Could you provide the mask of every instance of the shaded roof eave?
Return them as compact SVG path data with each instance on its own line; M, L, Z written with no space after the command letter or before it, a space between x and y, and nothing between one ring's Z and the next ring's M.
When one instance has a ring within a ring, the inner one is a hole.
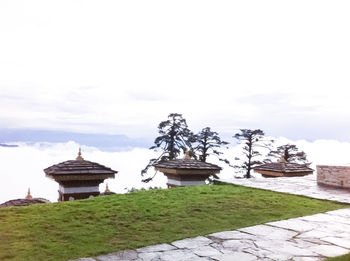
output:
M293 163L285 162L279 162L275 163L269 163L263 164L252 169L257 172L262 171L267 171L281 173L292 173L309 172L313 172L314 170L306 165L304 164Z
M214 164L209 163L191 159L174 159L176 160L162 161L154 164L152 165L156 168L168 169L185 170L201 170L206 171L211 170L218 171L222 170L222 168Z
M258 172L259 171L267 171L281 173L291 173L306 172L312 172L315 170L310 169L312 170L306 170L290 171L281 171L277 170L265 169L256 169L254 168L253 170Z

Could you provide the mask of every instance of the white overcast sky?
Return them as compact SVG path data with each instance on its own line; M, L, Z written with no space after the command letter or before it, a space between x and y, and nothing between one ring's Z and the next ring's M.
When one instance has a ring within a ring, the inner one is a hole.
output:
M291 139L325 139L350 140L350 1L203 1L100 1L49 1L11 1L1 0L0 5L0 128L21 128L63 130L96 133L124 134L134 137L154 136L157 124L172 112L182 113L194 130L209 126L219 132L232 134L239 128L262 128L270 135L287 137Z

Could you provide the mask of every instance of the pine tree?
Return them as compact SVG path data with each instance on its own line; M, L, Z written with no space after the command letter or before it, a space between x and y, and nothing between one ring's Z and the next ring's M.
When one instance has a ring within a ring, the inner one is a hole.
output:
M296 145L290 144L286 144L286 145L279 146L274 150L272 150L266 155L270 158L277 159L279 159L282 155L287 162L295 163L310 164L308 162L306 153L303 151L299 151L299 149Z
M159 161L172 160L177 158L181 152L185 152L187 148L191 148L191 144L193 141L193 134L188 128L186 121L182 116L182 114L175 113L171 113L166 121L161 122L158 127L158 131L160 135L155 139L154 144L150 149L157 151L160 151L160 156L157 158L151 159L146 167L141 171L141 175L144 176L146 175L150 167ZM156 172L152 177L146 178L141 181L148 182L152 180L156 174Z
M243 151L245 158L242 164L233 166L238 169L245 172L244 177L249 179L251 176L251 170L256 166L263 163L255 158L261 156L261 153L256 149L260 147L267 148L271 146L272 140L265 140L265 135L263 131L259 129L254 130L246 129L240 129L240 132L235 134L233 137L237 139L240 144L244 144ZM239 158L235 158L235 160L240 160Z
M193 141L197 144L193 149L195 153L199 154L199 160L203 162L206 162L208 156L210 155L214 155L218 156L219 160L223 161L228 164L230 163L227 159L223 159L220 157L223 153L220 151L220 147L228 145L229 143L225 141L222 141L217 132L212 131L210 127L206 127L201 130L198 134L194 135Z

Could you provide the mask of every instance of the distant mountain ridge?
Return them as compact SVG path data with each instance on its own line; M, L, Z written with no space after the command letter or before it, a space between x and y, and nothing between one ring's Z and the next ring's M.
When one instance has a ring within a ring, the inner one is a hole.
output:
M152 143L152 141L146 139L136 138L131 138L125 135L94 134L80 133L60 131L42 130L0 128L0 146L5 147L15 147L19 145L10 145L7 143L16 142L54 142L52 143L73 141L83 145L96 147L101 149L112 150L122 150L126 148L137 147L148 148Z
M0 143L0 147L18 147L18 145L6 144Z

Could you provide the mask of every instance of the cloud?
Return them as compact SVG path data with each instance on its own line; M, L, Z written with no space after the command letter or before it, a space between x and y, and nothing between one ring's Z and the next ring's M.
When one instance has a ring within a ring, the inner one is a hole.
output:
M18 143L19 147L0 147L0 157L2 160L0 167L0 176L1 180L0 185L0 203L12 199L25 197L29 186L33 196L46 198L52 201L56 201L58 196L58 184L50 179L46 178L43 169L52 165L68 160L75 159L80 144L73 142L67 142L65 143L36 143L32 144ZM133 187L137 188L153 186L166 188L166 179L164 175L160 173L157 174L156 178L153 182L145 184L141 182L140 172L146 165L151 158L155 157L156 153L147 149L141 148L134 148L130 150L117 152L103 151L93 147L82 146L83 156L85 159L102 164L118 171L115 179L108 179L107 182L111 190L120 193L126 192L125 188L130 189ZM313 168L319 164L342 165L350 165L350 160L348 153L350 146L350 142L341 142L333 140L318 140L311 142L304 140L293 141L283 137L278 137L275 145L280 145L289 143L295 144L302 150L306 152ZM224 167L219 177L224 178L232 178L235 174L233 169L228 167L214 157L210 157L208 161ZM228 150L224 151L224 157L232 161L236 157L240 157L242 152L240 146L233 146ZM104 191L105 184L100 185L100 191Z
M135 100L138 102L159 102L164 103L168 102L168 101L170 97L169 97L162 93L158 91L152 90L152 92L150 92L145 90L141 90L135 91L127 91L127 95L133 100Z
M52 201L57 201L58 195L58 184L50 179L46 178L43 169L55 164L68 160L75 159L77 155L79 144L71 141L66 143L36 143L32 144L18 143L19 147L12 148L0 147L0 157L2 161L0 168L0 177L2 181L0 184L0 203L12 199L25 197L29 186L33 197L41 197L46 198ZM99 163L118 171L115 179L108 179L107 182L111 190L120 193L126 192L125 188L131 189L133 187L137 188L153 186L160 186L165 187L165 179L163 175L157 175L156 180L148 184L142 184L141 179L140 172L147 164L150 158L154 157L154 152L140 148L135 148L129 151L117 152L105 152L92 147L82 146L83 155L84 159ZM100 191L104 191L105 184L100 185Z

